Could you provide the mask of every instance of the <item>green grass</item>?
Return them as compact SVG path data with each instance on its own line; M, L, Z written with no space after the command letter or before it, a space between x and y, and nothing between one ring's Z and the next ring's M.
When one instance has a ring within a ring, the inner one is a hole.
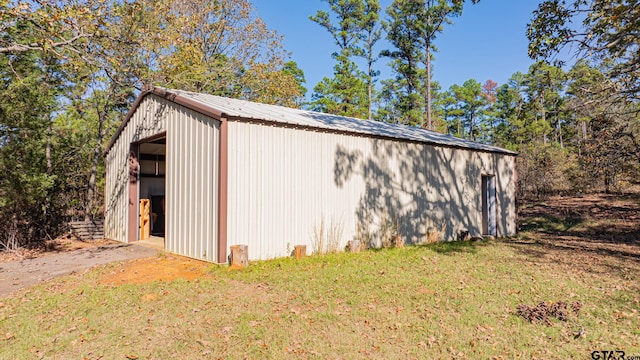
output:
M570 254L561 262L553 250L506 242L448 243L427 246L307 257L299 260L289 258L254 263L242 271L230 271L225 267L212 267L210 276L193 282L178 281L114 287L99 285L99 275L120 265L114 264L80 275L73 275L22 291L0 301L0 359L57 358L213 358L248 359L273 358L368 358L391 359L428 358L589 358L593 350L621 349L628 355L640 355L640 290L637 264L624 259L609 257L577 269ZM568 323L554 320L551 326L530 323L515 315L516 305L560 300L584 303L581 314ZM573 337L582 327L585 336Z

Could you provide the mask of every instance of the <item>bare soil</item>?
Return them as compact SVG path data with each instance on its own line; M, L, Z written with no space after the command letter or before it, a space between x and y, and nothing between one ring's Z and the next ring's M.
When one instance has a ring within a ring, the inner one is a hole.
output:
M192 280L206 276L207 271L211 264L205 262L178 256L166 255L168 256L146 258L138 259L122 263L117 266L100 278L100 283L107 285L138 284L149 283L155 281L172 281L178 279Z

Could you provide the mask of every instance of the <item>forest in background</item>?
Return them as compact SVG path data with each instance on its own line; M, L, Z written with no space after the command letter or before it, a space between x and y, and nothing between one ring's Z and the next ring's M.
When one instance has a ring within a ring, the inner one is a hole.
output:
M518 188L520 198L540 198L558 192L622 191L636 183L640 167L639 14L633 0L543 1L532 15L527 33L532 66L512 75L506 84L474 79L443 89L430 79L438 35L477 0L394 0L388 8L382 10L377 0L328 0L328 9L310 15L310 26L322 26L336 43L330 51L335 61L334 72L315 85L307 102L304 74L284 47L281 36L256 16L249 0L110 0L32 1L0 0L0 184L0 250L40 243L63 232L68 220L102 218L105 147L142 87L147 84L326 112L372 120L408 124L518 151ZM578 60L570 66L557 60L557 53L570 46ZM392 77L379 79L380 67L390 67ZM390 49L378 49L378 40L386 38Z

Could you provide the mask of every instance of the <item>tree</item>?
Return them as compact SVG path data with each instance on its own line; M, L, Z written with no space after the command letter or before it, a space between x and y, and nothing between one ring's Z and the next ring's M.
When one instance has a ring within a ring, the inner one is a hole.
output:
M555 129L555 142L562 146L562 130L561 132L562 120L561 114L562 108L562 97L566 84L566 76L563 70L559 67L546 64L542 62L537 62L530 66L526 82L527 89L526 93L529 99L530 113L536 116L530 126L535 126L540 134L542 138L543 143L547 143L549 133Z
M522 130L524 127L524 114L526 103L524 93L526 75L520 72L515 72L506 83L500 86L497 90L496 95L495 116L499 124L496 129L497 144L514 150L525 142L524 133Z
M405 95L409 98L405 106L409 115L408 123L419 123L415 117L416 112L421 113L423 118L420 122L428 129L433 129L434 125L432 121L432 99L431 70L432 52L435 48L433 44L437 35L443 31L444 25L452 23L452 18L461 15L463 7L464 0L395 0L386 10L389 19L385 24L388 39L396 50L386 51L382 54L392 59L391 67L405 83L404 89ZM423 97L419 102L415 97ZM479 0L472 0L476 4Z
M0 91L0 166L8 171L0 175L0 228L11 230L0 233L0 245L33 243L57 234L59 222L99 216L100 212L104 170L103 155L106 140L110 137L144 84L167 86L294 106L302 103L304 75L294 62L285 63L286 54L279 36L254 15L248 0L131 1L73 0L0 1L0 82L4 83Z
M262 20L254 15L251 3L247 0L223 0L217 1L195 0L177 1L165 0L139 0L127 6L133 7L124 12L129 18L129 22L134 33L139 34L134 42L148 58L145 68L149 70L148 76L142 78L144 83L151 83L179 89L239 98L252 93L245 83L249 78L243 75L246 71L256 74L281 74L287 54L282 45L282 38L274 31L270 30ZM296 91L292 96L300 96Z
M617 181L620 176L629 176L635 178L639 169L640 159L640 123L636 115L640 109L637 104L630 100L624 101L617 97L610 81L602 71L589 65L586 61L578 61L567 75L568 85L565 98L567 110L573 115L575 134L572 142L577 149L577 158L579 163L572 172L572 180L583 189L602 184L608 193L617 187Z
M302 85L304 81L304 73L298 68L296 63L291 61L287 63L282 70L273 70L266 64L255 64L245 71L241 80L246 93L241 97L251 101L291 107L300 107L305 89Z
M375 54L374 47L377 42L381 39L382 33L382 29L380 23L379 13L381 8L378 0L365 0L365 4L364 15L362 23L362 30L361 39L364 44L359 52L362 57L367 61L367 77L366 75L367 88L368 119L373 120L373 100L375 96L374 91L375 78L379 75L379 71L374 70L373 66L379 57Z
M447 125L447 133L451 134L462 139L464 135L462 123L463 110L459 108L457 99L451 88L447 91L441 93L435 103L436 107L440 109L443 119Z
M311 105L312 109L329 113L363 118L367 117L370 109L371 99L368 94L373 80L373 71L371 67L368 75L362 72L354 61L355 57L364 55L373 63L373 56L371 52L366 55L369 44L373 48L375 36L375 30L376 14L379 8L376 1L352 0L327 0L336 19L332 19L330 13L320 10L313 16L308 18L327 30L331 35L338 50L331 55L336 61L333 78L325 78L315 86ZM359 46L365 35L369 41L364 49Z
M391 58L391 67L396 75L395 79L385 82L386 87L383 91L389 100L387 102L392 104L399 112L403 123L417 125L422 123L423 105L420 91L421 87L423 72L419 65L422 58L419 45L421 40L420 21L420 14L424 9L424 1L408 1L396 0L385 10L389 18L384 24L388 39L395 49L382 51L382 55Z
M466 134L467 138L475 141L483 138L485 136L480 131L480 123L484 115L485 107L487 103L487 99L483 96L482 87L480 83L473 79L469 79L461 86L453 84L450 89L455 99L462 118L462 135Z
M49 52L59 57L63 57L69 53L81 53L88 39L101 36L85 21L93 11L98 13L96 18L100 18L100 2L89 0L77 0L61 1L51 0L25 1L5 0L0 2L0 54L14 54L31 51ZM24 31L26 25L30 31Z
M307 92L307 88L303 85L307 82L306 81L304 73L302 69L298 67L298 64L294 61L289 61L284 64L282 72L286 75L294 79L297 84L298 88L298 95L294 99L295 107L300 108L304 105L305 101L305 96Z
M481 96L485 99L486 103L485 115L488 121L484 124L489 129L484 129L483 133L487 133L488 137L485 141L491 144L495 144L495 128L494 121L496 113L495 105L497 101L497 90L498 84L490 79L482 85L482 94Z
M624 97L640 100L640 41L637 2L625 0L571 0L568 6L564 0L546 0L538 6L528 27L527 35L529 40L529 56L534 59L547 59L557 56L564 47L575 45L577 56L590 59L606 68L607 76L616 81L615 93ZM580 22L582 26L573 26L575 22Z
M40 63L48 60L38 56L34 51L20 51L19 53L0 57L0 135L0 166L3 170L0 174L0 226L3 230L0 234L0 249L13 249L27 244L34 238L43 238L52 231L47 220L55 218L58 213L52 215L50 204L59 175L52 172L53 165L47 162L47 149L50 144L48 137L50 129L51 114L56 108L55 98L58 93L60 85Z

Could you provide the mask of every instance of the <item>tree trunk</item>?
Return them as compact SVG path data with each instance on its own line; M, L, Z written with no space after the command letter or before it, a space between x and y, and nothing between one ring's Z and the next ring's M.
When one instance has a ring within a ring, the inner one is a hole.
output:
M52 122L50 118L47 129L46 140L45 156L46 160L46 172L48 176L51 176L53 172L52 166L51 151L52 126ZM47 226L50 227L51 225L48 220L50 215L51 203L51 191L47 191L47 194L45 199L44 210L44 216Z
M368 120L372 120L372 88L371 79L369 79L368 88Z
M373 52L372 35L370 32L368 40L368 90L368 120L372 120L372 103L373 69Z
M556 115L556 119L558 135L560 145L561 149L564 149L563 137L561 123L559 119L557 113Z
M47 131L47 135L45 153L46 160L47 174L50 175L52 174L52 170L51 149L51 141L52 125L50 120L48 126Z
M102 110L97 111L98 115L98 129L96 143L94 148L91 171L88 185L87 198L84 214L84 221L88 221L91 220L91 214L93 207L95 193L96 183L97 167L102 146L102 143L104 135L103 130L106 119L106 104ZM109 102L107 99L107 105Z
M470 132L469 136L470 140L474 141L476 140L475 133L475 120L473 116L472 116L470 120Z
M558 112L556 109L556 142L560 144L560 148L563 149L564 149L564 142L562 138L562 124L560 124L560 119L558 116Z
M427 88L426 97L426 107L427 129L429 130L433 130L433 127L431 113L431 66L430 45L430 41L427 41L426 60L426 79L427 85L426 83Z
M541 93L540 100L541 113L542 121L545 125L546 123L546 119L545 106L544 95L542 94ZM543 144L547 145L547 135L546 130L543 135Z

